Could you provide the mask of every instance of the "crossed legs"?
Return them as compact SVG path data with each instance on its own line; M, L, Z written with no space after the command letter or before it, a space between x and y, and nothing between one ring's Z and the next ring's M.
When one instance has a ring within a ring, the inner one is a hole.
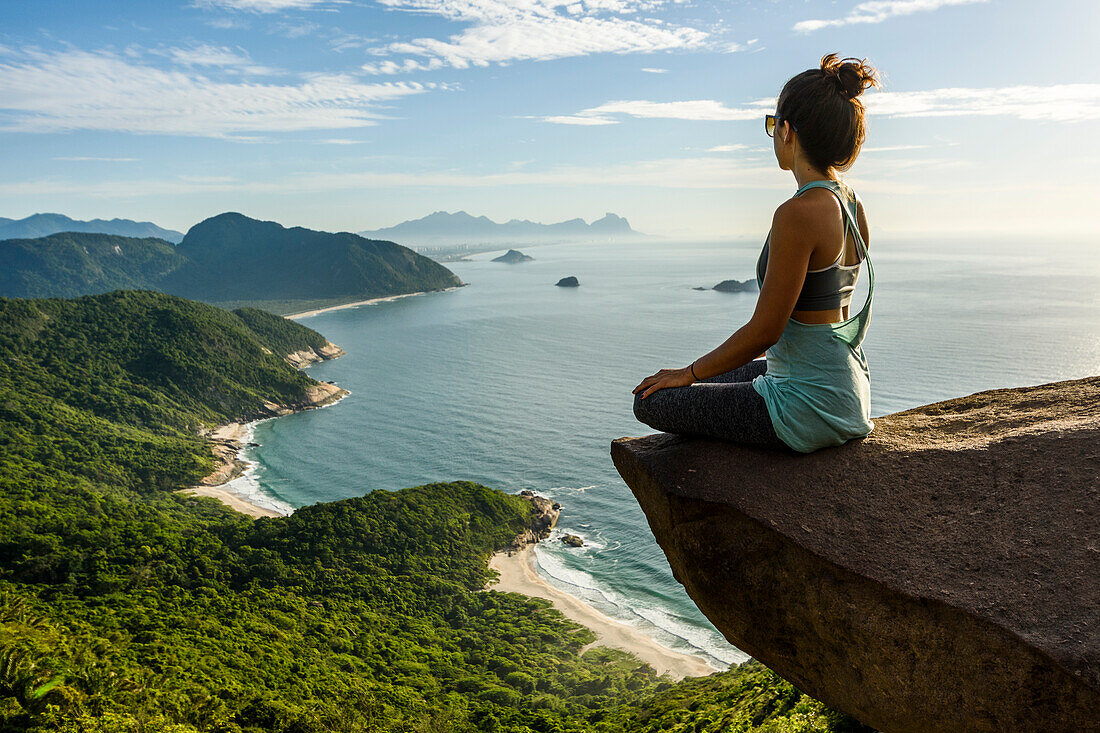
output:
M642 400L639 393L634 396L634 413L638 420L659 431L709 437L766 448L789 449L775 433L765 402L752 386L751 379L766 372L766 360L758 359L731 371L700 381L688 386L658 390Z

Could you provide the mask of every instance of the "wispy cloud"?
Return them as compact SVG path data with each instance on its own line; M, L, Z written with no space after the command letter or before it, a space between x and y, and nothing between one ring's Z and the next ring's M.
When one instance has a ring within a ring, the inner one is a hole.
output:
M318 24L300 20L296 22L281 22L277 23L268 31L273 34L292 39L305 37L315 32L322 27Z
M251 64L252 62L247 53L240 50L234 50L224 46L220 47L204 44L184 48L176 47L164 49L158 52L180 64L190 66L234 66Z
M729 121L754 119L760 116L762 109L775 106L774 99L754 101L744 107L730 108L715 100L693 100L669 102L655 102L643 100L631 100L613 101L578 112L572 115L541 117L545 121L561 124L590 125L619 123L617 116L652 119L670 119L704 121Z
M0 130L42 133L94 130L242 139L245 134L356 128L375 124L384 117L374 109L381 103L447 86L412 82L365 83L353 76L342 74L314 74L290 84L263 84L217 81L188 69L162 69L126 60L113 53L67 49L59 52L25 51L17 57L5 56L0 64Z
M345 4L340 0L195 0L192 5L201 8L215 8L258 13L269 13L292 10L305 10L337 4Z
M669 0L596 0L572 3L553 0L378 0L393 10L434 15L469 25L463 31L446 39L424 38L392 43L372 51L379 56L401 55L426 58L425 66L399 61L365 66L367 72L384 73L447 66L461 69L526 60L545 60L601 53L642 53L703 47L709 36L705 31L673 24L659 19L634 17L641 11L651 12L666 4Z
M184 175L179 175L179 180L195 184L227 184L236 181L235 177L229 176L206 176Z
M1020 119L1071 122L1100 119L1100 84L1061 84L1048 86L1020 86L977 88L947 88L908 92L870 92L862 97L869 115L888 117L925 117L970 115L1015 117ZM697 121L737 121L758 119L761 114L774 108L776 98L751 101L734 108L714 100L694 100L667 102L636 100L613 101L569 115L542 116L537 119L560 124L593 125L617 124L624 117Z
M663 74L668 73L669 69L659 68L652 68L645 67L641 68L642 73L643 72L655 74Z
M946 6L953 6L988 2L988 0L872 0L858 4L844 17L833 19L817 19L800 21L793 26L793 30L800 33L809 33L827 27L866 23L880 23L892 17L936 10Z
M586 116L581 113L576 115L549 116L541 118L543 121L559 124L581 126L592 126L611 125L618 124L618 120L604 117L592 116Z
M691 157L648 160L603 166L557 166L536 170L510 167L497 173L479 174L448 170L413 172L389 172L307 173L282 177L277 180L236 181L168 179L163 178L140 181L104 181L91 190L82 182L45 179L0 184L0 196L14 193L48 195L71 193L105 198L162 195L207 194L218 192L284 194L377 188L413 187L469 189L514 186L594 186L623 185L653 188L768 188L787 189L790 183L761 184L769 177L775 179L776 168L725 157Z
M363 72L374 75L388 75L421 71L428 71L442 68L445 64L441 59L433 58L423 62L413 59L406 59L399 63L391 60L375 63L368 63L361 66Z
M943 88L925 91L868 93L865 98L869 114L892 117L925 117L970 115L993 116L1012 116L1020 119L1071 122L1100 119L1100 84L1059 84L1047 86L1020 85L1016 86L976 88Z
M750 149L749 145L737 143L739 144L728 144L715 146L707 149L707 152L733 152Z
M218 177L165 178L123 181L104 181L90 189L85 182L45 179L0 183L0 195L50 195L73 194L95 198L133 198L137 196L205 194L216 193L288 195L377 188L433 188L462 190L520 186L541 188L591 186L604 190L610 186L627 186L652 189L746 189L791 191L793 182L779 170L774 162L730 156L664 157L606 165L561 165L542 168L504 164L499 172L481 174L456 171L452 169L411 172L365 171L329 173L309 172L288 175L271 180L222 180ZM898 170L919 169L926 173L973 167L973 162L949 158L931 159L882 158L861 164L858 182L860 190L902 193L943 192L943 181L920 182L908 179L896 181Z
M205 44L199 44L186 47L172 47L153 49L150 53L168 58L178 65L189 67L216 67L239 70L244 73L267 75L281 73L279 70L257 64L253 61L247 52L240 48L232 49L228 47Z

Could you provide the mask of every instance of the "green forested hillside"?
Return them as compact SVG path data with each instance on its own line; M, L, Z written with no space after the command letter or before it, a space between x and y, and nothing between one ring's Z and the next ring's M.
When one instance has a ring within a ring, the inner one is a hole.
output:
M287 731L715 731L724 730L811 731L852 730L853 722L830 712L756 665L673 686L624 653L597 648L577 656L594 635L565 619L545 601L481 590L489 575L486 558L531 520L527 501L469 482L440 483L302 508L290 517L251 520L208 499L173 493L207 472L211 457L193 433L197 426L249 416L266 400L292 402L312 381L283 362L278 351L322 337L294 323L280 330L276 341L229 311L140 290L68 300L0 300L0 731Z
M285 313L308 309L321 301L349 301L395 294L442 289L462 284L450 270L428 258L392 242L370 240L351 233L327 233L297 227L286 228L274 222L258 221L233 212L209 218L191 228L177 249L188 261L160 282L157 289L224 305L252 304Z
M319 333L301 326L297 323L267 311L243 306L232 311L251 331L259 336L263 342L278 354L283 355L310 348L318 350L327 345L327 339Z
M40 238L0 241L0 297L74 297L122 288L152 289L231 308L249 306L283 314L383 296L444 289L463 284L448 268L393 242L370 240L351 233L328 233L255 220L229 212L194 225L177 247L158 239L140 239L102 234L68 232Z
M35 239L14 239L0 240L0 296L25 298L50 297L70 297L107 292L114 289L147 287L181 265L185 260L169 242L153 238L135 238L106 234L65 232Z

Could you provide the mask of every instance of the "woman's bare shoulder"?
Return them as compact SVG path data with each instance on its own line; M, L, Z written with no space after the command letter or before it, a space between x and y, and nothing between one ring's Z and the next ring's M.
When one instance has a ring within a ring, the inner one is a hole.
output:
M773 232L776 228L796 232L799 240L812 250L821 242L829 241L835 238L835 228L834 217L840 212L839 203L834 195L823 189L816 188L784 201L775 211L772 224Z
M773 241L778 234L780 238L789 239L791 234L797 234L796 240L807 240L811 241L819 234L822 227L822 217L820 213L820 202L812 200L805 196L789 198L778 206L773 215L771 233Z

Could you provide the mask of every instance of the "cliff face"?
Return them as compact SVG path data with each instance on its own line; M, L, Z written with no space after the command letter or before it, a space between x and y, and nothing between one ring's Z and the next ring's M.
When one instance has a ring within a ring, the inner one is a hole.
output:
M346 353L338 346L329 341L323 346L317 349L311 347L293 352L284 356L284 359L291 365L297 368L301 368L309 364L336 358Z
M797 457L716 441L663 435L614 440L611 451L617 468L638 499L675 575L695 602L731 643L754 656L809 694L883 731L1100 731L1100 424L1100 376L1025 388L993 390L876 418L876 429L867 439Z

